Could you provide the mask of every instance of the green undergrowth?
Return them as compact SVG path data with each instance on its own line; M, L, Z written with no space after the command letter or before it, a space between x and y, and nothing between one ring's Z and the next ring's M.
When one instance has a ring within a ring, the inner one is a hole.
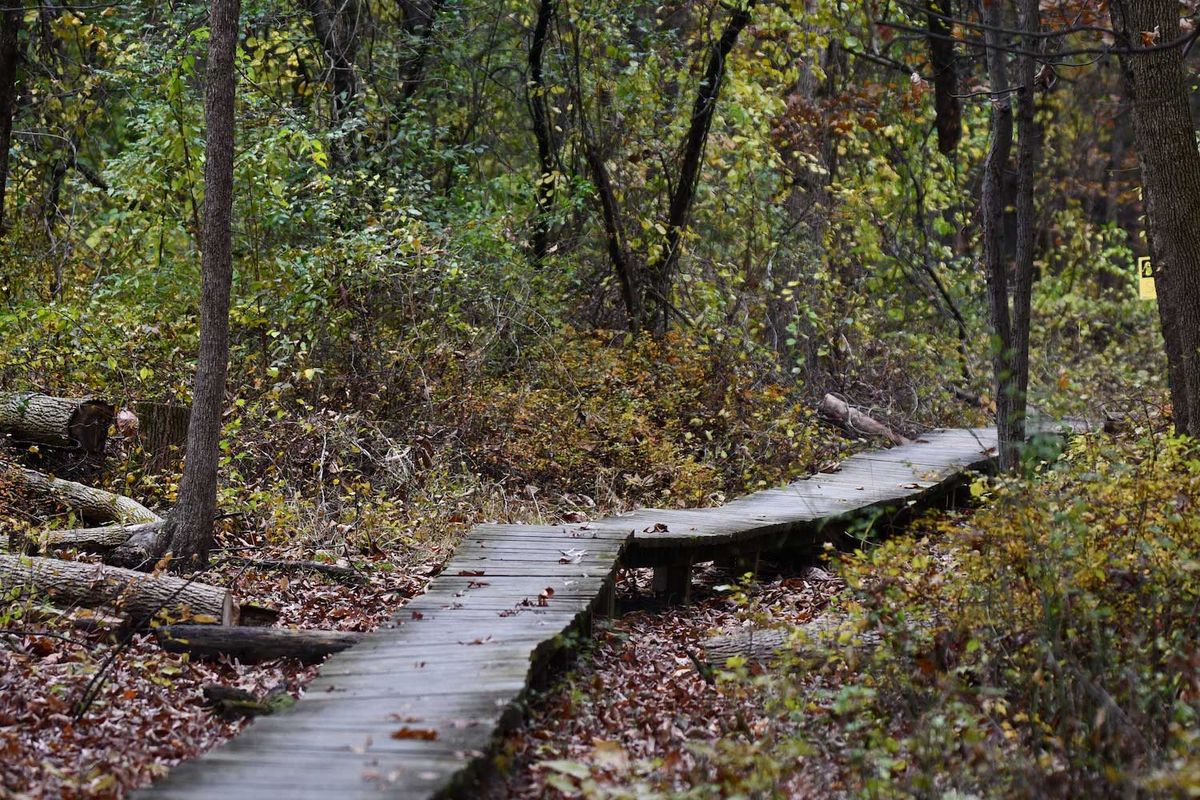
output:
M1195 444L1145 432L1143 437L1075 439L1065 454L1030 477L978 482L972 491L984 501L975 514L928 519L917 533L834 559L848 586L828 614L840 622L835 635L795 648L777 671L752 679L734 663L730 685L756 692L778 712L775 731L749 748L730 744L726 759L786 774L797 750L818 761L841 795L869 797L976 798L1021 797L1187 797L1200 795L1200 644L1196 617L1200 604L1200 453ZM718 790L731 796L747 788L736 778Z

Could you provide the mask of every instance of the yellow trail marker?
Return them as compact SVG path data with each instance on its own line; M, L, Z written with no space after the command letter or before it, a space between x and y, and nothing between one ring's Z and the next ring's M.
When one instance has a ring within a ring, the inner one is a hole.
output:
M1138 258L1139 286L1139 298L1145 300L1157 300L1157 295L1152 266L1150 258L1144 256Z

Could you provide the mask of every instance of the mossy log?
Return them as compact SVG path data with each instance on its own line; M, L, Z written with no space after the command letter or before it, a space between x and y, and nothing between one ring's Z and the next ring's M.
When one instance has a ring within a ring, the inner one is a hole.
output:
M114 420L115 408L101 400L62 398L36 393L0 393L0 432L9 434L20 441L66 448L77 448L92 454L103 453L110 426Z
M155 633L162 648L171 652L186 652L199 656L229 655L244 662L254 662L286 657L296 658L308 662L317 661L359 643L365 635L354 631L304 630L203 625L172 625L156 628Z
M164 609L173 613L187 612L209 618L215 623L229 625L238 623L239 611L230 590L173 576L148 574L105 565L26 556L0 555L0 590L6 592L17 591L44 597L60 605L111 608L138 621L147 621Z

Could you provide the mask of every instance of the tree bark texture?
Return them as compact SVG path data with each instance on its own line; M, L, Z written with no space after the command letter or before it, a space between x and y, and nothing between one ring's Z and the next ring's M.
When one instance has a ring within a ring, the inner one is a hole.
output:
M1037 35L1041 26L1038 0L1018 0L1020 25L1025 34L1022 43L1025 53L1018 57L1017 117L1016 126L1018 135L1015 262L1012 298L1012 342L1011 349L1012 393L1013 398L1011 432L1014 444L1026 442L1025 423L1030 365L1029 356L1031 307L1036 235L1035 180L1037 175L1042 131L1036 117L1036 59L1031 53L1036 52L1039 46ZM1015 460L1005 468L1015 466Z
M752 628L711 637L703 641L703 647L708 664L717 667L724 667L729 659L737 657L756 663L768 663L788 644L789 632L782 629Z
M405 105L412 99L422 84L434 26L445 0L400 0L399 4L402 14L401 27L410 39L411 53L401 61L398 77L401 85L401 98Z
M0 393L0 432L9 434L19 441L69 448L78 448L90 454L103 454L108 434L108 430L114 419L114 407L99 400L61 398L35 393Z
M13 118L15 114L17 94L16 90L17 66L19 58L19 33L23 16L23 3L9 1L7 10L0 11L0 237L5 231L5 206Z
M148 456L147 469L156 471L177 467L186 445L189 416L189 410L186 406L170 403L140 402L134 405L138 419L138 437L142 451Z
M221 428L228 364L229 307L232 274L231 231L234 142L235 83L234 60L238 37L239 0L212 0L205 98L206 139L205 182L205 219L203 235L200 343L189 426L186 461L176 502L164 530L164 537L177 561L204 563L212 546Z
M953 31L951 0L928 0L926 7L929 59L933 77L938 150L948 156L955 151L961 138L961 126L962 108L959 96L957 66L954 43L951 38Z
M61 604L112 608L137 620L149 620L161 611L183 612L210 617L224 625L237 624L238 611L230 592L224 588L198 583L173 576L153 575L103 565L15 555L0 555L0 590L36 594Z
M366 635L356 632L315 630L300 630L273 628L250 628L237 626L195 625L188 624L157 627L155 631L160 647L171 652L187 652L199 656L229 655L245 663L289 657L308 662L318 661L332 654L348 648L360 642Z
M351 116L359 94L359 83L355 62L360 41L359 28L360 9L356 0L304 0L304 5L311 18L315 35L329 63L329 77L332 90L332 118L335 124L341 123Z
M1115 25L1118 30L1137 151L1141 169L1143 195L1161 319L1166 340L1176 428L1179 432L1200 436L1200 158L1182 63L1180 47L1146 50L1143 34L1153 35L1158 43L1179 39L1179 6L1171 0L1124 0L1112 6Z
M992 356L996 397L996 421L1000 469L1011 470L1017 462L1019 440L1015 438L1014 424L1016 404L1013 382L1014 372L1011 361L1013 342L1008 293L1008 266L1005 258L1003 179L1011 150L1013 134L1013 115L1004 50L999 29L1003 26L1002 4L994 2L986 6L986 21L990 27L985 36L987 65L992 96L991 140L984 166L980 208L983 255L991 324L994 337Z
M536 208L531 248L534 265L541 265L547 255L551 230L551 214L553 209L555 161L551 121L547 109L543 64L544 53L557 0L540 0L534 29L530 43L529 66L528 98L532 127L537 146L539 171L535 188Z

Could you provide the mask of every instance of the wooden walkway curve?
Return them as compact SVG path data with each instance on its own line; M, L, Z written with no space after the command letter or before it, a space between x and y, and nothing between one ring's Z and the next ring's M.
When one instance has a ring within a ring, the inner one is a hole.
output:
M665 587L684 592L692 563L773 549L813 546L831 531L872 511L927 503L971 470L987 467L994 459L994 429L953 429L928 434L917 444L854 455L835 472L818 474L780 488L757 492L716 508L689 510L644 510L595 522L567 525L479 525L470 531L443 572L401 610L396 619L355 647L329 658L300 701L286 712L257 720L241 735L193 761L180 764L164 779L134 795L140 798L252 798L290 800L342 798L419 798L467 795L499 732L518 718L525 693L576 635L586 635L591 618L611 604L615 572L620 564L660 567Z

